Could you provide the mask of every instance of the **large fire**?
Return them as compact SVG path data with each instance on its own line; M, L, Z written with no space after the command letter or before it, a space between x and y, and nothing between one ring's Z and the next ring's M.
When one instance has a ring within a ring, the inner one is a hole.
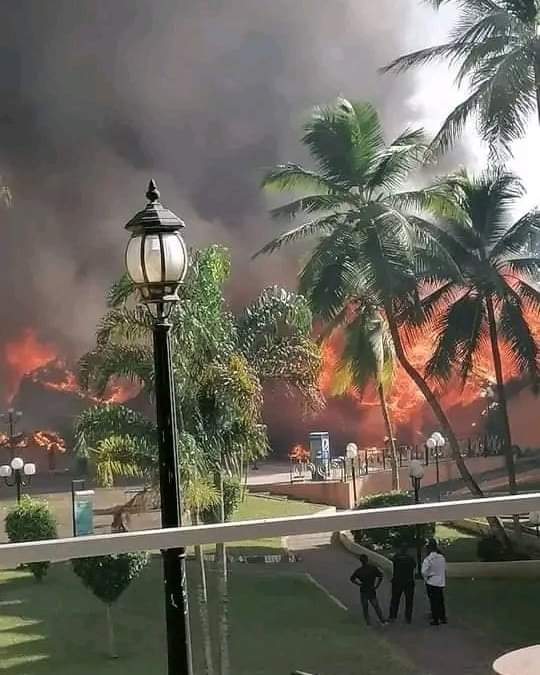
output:
M485 397L486 385L496 380L490 348L487 341L473 365L473 372L464 388L456 378L443 387L434 388L459 436L464 438L482 433L486 418L484 413L487 403ZM388 403L398 437L401 441L411 443L422 442L428 429L436 424L430 409L420 392L402 368L398 366L395 373L395 379L388 397ZM385 433L376 390L372 385L361 394L351 389L346 396L356 402L361 414L359 418L359 441L368 444L382 444ZM333 376L340 358L342 341L338 331L325 345L323 351L323 367L320 379L321 390L327 397L331 396ZM434 343L434 332L428 330L415 337L414 343L408 346L408 356L413 365L422 372L433 351ZM507 382L515 378L518 373L505 347L501 344L504 378ZM534 335L540 342L540 319L531 314L528 319Z
M22 449L32 447L39 447L44 449L48 453L64 453L66 449L65 441L60 435L52 431L40 431L42 430L28 433L21 433L11 438L5 433L0 433L0 447L12 449Z
M136 396L140 389L136 383L120 380L113 382L107 389L103 398L98 399L81 390L74 373L59 355L57 348L51 343L42 342L34 331L28 327L23 333L18 340L7 343L4 348L4 355L7 366L7 400L11 401L17 391L22 378L26 376L46 389L67 392L82 398L94 401L122 403Z
M7 370L6 391L8 400L11 400L18 388L21 378L48 363L57 357L57 351L53 344L41 342L34 331L28 327L17 340L7 343L4 347L4 358L8 367Z

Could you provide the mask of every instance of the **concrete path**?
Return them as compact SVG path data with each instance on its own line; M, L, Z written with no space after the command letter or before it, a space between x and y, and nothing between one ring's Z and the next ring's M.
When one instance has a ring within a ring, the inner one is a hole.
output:
M301 559L299 566L341 606L354 613L358 620L359 630L376 630L400 650L416 665L419 675L488 675L492 673L491 664L498 654L496 646L484 639L480 639L454 620L459 608L449 606L448 610L450 623L445 626L431 627L427 620L428 606L423 587L419 581L416 592L413 624L407 625L400 617L397 622L384 627L376 626L366 628L362 617L358 594L349 581L351 573L358 565L358 560L338 543L333 542L329 534L317 535L305 535L288 538L288 548L299 555ZM390 585L386 579L379 591L379 600L385 614L388 610Z

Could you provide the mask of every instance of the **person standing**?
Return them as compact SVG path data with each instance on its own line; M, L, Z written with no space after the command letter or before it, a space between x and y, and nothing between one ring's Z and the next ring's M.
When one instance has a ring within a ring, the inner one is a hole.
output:
M422 575L426 584L426 589L430 604L431 610L431 625L447 624L447 620L445 606L444 591L446 583L446 561L439 549L435 539L430 539L427 544L427 555L424 560L422 566Z
M386 625L377 597L377 591L383 580L383 575L380 569L373 564L369 563L368 556L364 554L359 556L361 566L354 571L350 578L350 582L360 587L360 597L364 617L367 625L371 624L369 613L369 603L372 606L381 624Z
M414 559L409 553L406 545L402 544L392 558L393 566L392 589L389 616L389 621L394 621L397 617L402 595L405 595L405 616L406 622L410 624L412 620L415 585L415 572L416 564Z

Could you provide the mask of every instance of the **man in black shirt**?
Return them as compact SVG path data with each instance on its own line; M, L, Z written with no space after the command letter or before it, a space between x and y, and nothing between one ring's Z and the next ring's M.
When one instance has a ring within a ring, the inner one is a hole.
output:
M360 587L360 596L364 617L367 625L370 625L369 608L369 604L371 604L381 624L385 625L387 623L384 618L377 599L376 591L382 582L383 575L379 568L374 565L369 563L367 555L364 554L359 556L361 567L356 570L350 577L351 582Z
M397 616L402 595L405 594L405 616L407 623L411 623L412 619L415 584L414 574L416 566L415 561L408 552L407 548L404 544L392 558L393 565L392 591L389 616L389 621L394 621Z

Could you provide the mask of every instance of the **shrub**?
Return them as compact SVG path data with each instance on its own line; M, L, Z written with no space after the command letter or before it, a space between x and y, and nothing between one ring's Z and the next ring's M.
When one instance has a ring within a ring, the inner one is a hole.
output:
M223 482L223 491L225 518L226 522L230 520L240 504L242 492L241 484L239 480L231 477L226 477ZM200 515L203 522L208 524L220 522L221 518L221 507L219 501L218 504L202 511Z
M57 527L55 519L49 509L47 502L33 499L28 496L24 496L19 504L10 510L5 519L5 528L10 542L20 542L53 539L57 537ZM44 578L50 565L49 561L29 563L28 567L38 582Z
M493 535L487 535L479 539L477 546L477 554L479 559L485 562L495 562L504 560L506 556L505 552L505 548L499 540Z
M417 525L409 525L405 526L394 526L383 528L375 528L367 530L353 530L352 534L356 542L374 550L392 549L402 545L412 548L416 542ZM365 497L360 501L358 509L370 509L415 504L412 496L405 492L390 492ZM435 523L420 524L420 536L423 541L435 535Z
M117 658L114 627L112 620L111 607L134 579L138 577L148 561L148 554L139 552L114 555L97 556L89 558L75 559L71 561L73 570L87 588L106 605L106 617L108 632L109 653L112 658Z

